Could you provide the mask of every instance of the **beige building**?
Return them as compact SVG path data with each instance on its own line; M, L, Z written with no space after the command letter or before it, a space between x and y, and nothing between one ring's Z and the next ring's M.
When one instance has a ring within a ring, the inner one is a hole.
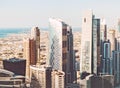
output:
M64 85L64 79L65 73L62 71L57 70L53 70L52 73L52 88L65 88Z
M84 12L82 19L82 33L81 42L82 40L81 45L81 52L80 67L80 71L81 73L85 71L89 73L95 73L95 74L100 70L97 68L100 68L100 19L96 19L92 12L92 10L88 10Z
M79 81L80 75L80 59L81 45L81 32L74 32L73 35L73 46L75 53L75 57L76 63L75 63L77 74L77 83Z
M49 36L49 32L47 31L41 31L40 44L40 63L43 64L49 64L49 58L48 60L49 56L49 41L50 43Z
M29 80L30 78L30 65L35 65L39 62L40 56L40 29L39 31L38 27L35 27L31 29L31 38L28 38L23 40L23 51L24 57L26 60L26 76Z
M107 31L109 32L106 34L108 34L107 37L110 41L111 45L111 54L114 49L115 51L115 35L116 31L113 29L111 29Z
M24 57L26 60L26 76L29 80L30 78L30 65L35 65L36 63L36 59L35 54L36 56L35 47L35 41L32 39L26 39L23 41L24 53Z
M100 30L100 39L101 41L105 41L107 38L107 26L105 20L106 19L101 19Z
M0 88L23 88L27 85L26 84L24 81L25 77L23 76L14 76L14 73L10 71L4 69L0 69ZM29 88L29 87L28 86L28 88Z
M41 66L40 67L34 66L30 66L30 72L31 84L31 88L51 88L51 74L52 70L51 67Z

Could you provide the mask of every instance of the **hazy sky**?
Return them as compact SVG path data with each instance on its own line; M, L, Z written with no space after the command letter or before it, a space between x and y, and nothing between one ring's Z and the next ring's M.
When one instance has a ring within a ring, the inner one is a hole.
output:
M0 27L30 27L35 26L44 27L48 27L48 21L49 17L60 18L73 27L81 27L81 21L82 13L83 11L88 9L92 9L97 18L105 18L107 23L110 27L114 27L114 25L116 25L118 20L117 20L120 16L120 0L0 0Z

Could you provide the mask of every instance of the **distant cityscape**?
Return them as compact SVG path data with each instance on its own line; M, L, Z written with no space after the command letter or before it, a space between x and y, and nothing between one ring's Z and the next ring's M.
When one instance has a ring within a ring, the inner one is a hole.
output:
M78 29L78 28L73 31L72 27L61 19L57 18L49 18L49 27L47 30L43 30L38 27L34 27L30 29L25 30L24 32L20 32L16 31L12 34L11 32L8 36L4 35L0 39L0 88L120 88L120 18L117 23L118 23L117 28L109 28L106 23L105 18L97 18L94 14L92 10L86 10L83 14L81 22L82 27ZM2 30L1 32L0 34L2 34Z

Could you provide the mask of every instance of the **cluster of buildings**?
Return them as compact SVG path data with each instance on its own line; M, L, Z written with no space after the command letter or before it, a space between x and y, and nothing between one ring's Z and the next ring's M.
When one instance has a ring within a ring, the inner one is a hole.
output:
M23 42L23 38L25 38L29 36L29 35L22 33L24 34L12 34L4 38L0 38L0 58L3 59L8 59L14 57L23 58L23 47L22 42L23 44L22 40Z
M81 48L80 69L80 73L82 76L87 75L85 76L87 77L80 77L82 78L80 82L82 82L83 80L84 85L87 85L81 88L97 88L92 86L92 84L88 82L86 81L95 82L96 80L96 84L98 83L103 86L99 88L113 88L118 85L120 84L120 70L119 46L119 37L120 33L119 30L120 22L118 22L118 29L107 29L107 24L106 24L104 19L95 18L95 14L94 16L91 10L89 10L85 12L82 19L82 33L81 44ZM91 76L84 74L87 73L94 75L92 76ZM104 82L106 81L102 81L104 80L104 78L109 82L105 83ZM109 87L105 87L105 86L109 84ZM103 79L101 82L99 78ZM91 86L91 87L87 87L87 86ZM95 79L90 79L93 78ZM108 79L110 80L107 80Z
M26 60L25 59L13 58L9 58L11 59L7 59L3 60L3 67L4 68L0 69L0 88L26 88L31 86L29 85L27 85L26 81L25 83L26 77L25 78L26 68Z
M49 20L50 30L50 37L49 42L50 40L49 53L49 60L47 57L46 62L47 63L42 62L44 61L43 58L40 57L40 54L42 49L40 49L40 34L41 34L39 29L38 28L38 27L33 28L31 32L31 38L24 41L25 45L24 52L28 67L27 65L27 72L26 76L31 79L30 80L31 85L33 88L37 86L37 88L39 87L40 88L79 88L79 85L77 85L76 78L75 60L75 57L73 47L73 36L71 27L67 24L61 20L59 19L54 19L50 18Z
M22 54L23 57L19 57L25 59L19 59L15 58L2 60L3 59L0 59L0 63L3 64L3 67L6 71L0 71L0 76L1 78L5 78L7 74L7 76L6 81L0 79L0 86L4 87L5 86L10 85L19 88L29 87L32 88L113 88L120 84L120 20L118 23L118 30L112 29L108 29L104 19L96 18L92 11L90 10L84 12L82 19L82 32L77 32L73 33L72 30L71 26L70 26L60 19L56 19L52 18L49 19L49 28L50 32L41 32L39 28L34 26L31 30L31 35L23 39ZM16 81L17 80L21 82L15 82L19 84L16 84L12 81ZM2 67L1 64L0 67ZM11 82L10 84L8 83ZM4 72L4 76L3 73Z

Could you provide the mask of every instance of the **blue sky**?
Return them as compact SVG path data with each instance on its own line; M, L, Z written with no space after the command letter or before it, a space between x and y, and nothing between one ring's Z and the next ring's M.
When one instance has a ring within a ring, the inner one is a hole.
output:
M120 0L0 0L0 27L30 27L35 26L44 27L48 27L48 21L49 17L60 18L73 27L81 27L81 20L83 11L87 10L88 9L92 9L97 18L105 18L107 23L109 27L114 27L117 23L118 20L117 20L120 16Z

